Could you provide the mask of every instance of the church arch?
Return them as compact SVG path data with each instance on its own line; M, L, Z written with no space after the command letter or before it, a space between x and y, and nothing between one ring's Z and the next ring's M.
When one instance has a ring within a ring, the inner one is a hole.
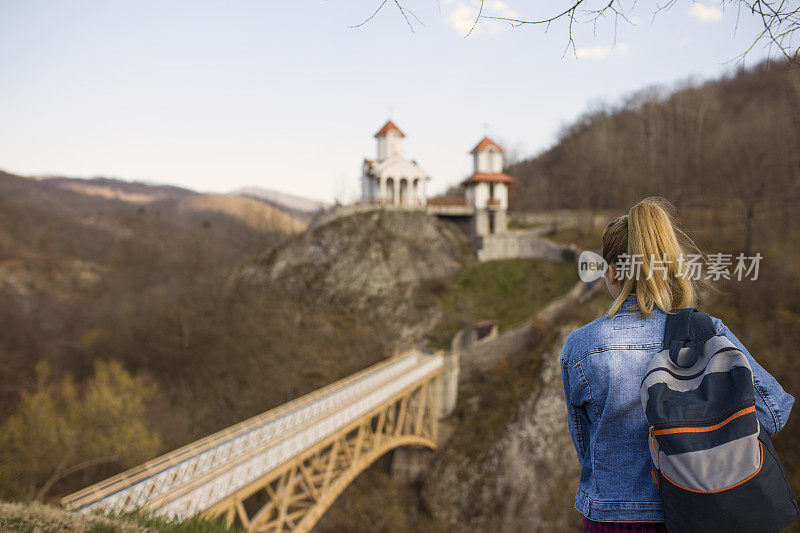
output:
M405 205L409 204L409 182L407 178L404 177L400 179L399 198L399 202L401 205Z
M386 198L387 202L391 204L395 203L395 181L393 177L388 177L386 180Z

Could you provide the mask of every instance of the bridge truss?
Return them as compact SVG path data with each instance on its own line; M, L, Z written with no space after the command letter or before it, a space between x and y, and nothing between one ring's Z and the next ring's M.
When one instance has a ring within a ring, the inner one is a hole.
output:
M253 531L274 532L292 531L297 532L308 532L352 480L381 456L392 449L400 446L417 445L435 449L437 440L437 395L434 389L437 377L433 377L398 395L390 401L311 448L286 464L247 486L207 511L207 515L224 517L226 524L236 524Z

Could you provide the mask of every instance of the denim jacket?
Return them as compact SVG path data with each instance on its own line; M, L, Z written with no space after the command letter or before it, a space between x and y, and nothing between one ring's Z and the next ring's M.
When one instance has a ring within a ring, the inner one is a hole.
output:
M561 354L561 368L566 401L568 426L581 466L581 472L574 506L586 517L599 521L632 522L663 522L664 516L658 488L653 482L650 455L647 448L648 427L640 401L640 383L652 356L662 348L666 314L656 307L651 317L642 317L637 311L621 309L610 319L603 316L573 331L565 341ZM747 357L753 371L757 416L770 435L778 432L786 423L794 400L769 373L760 366L741 343L719 319L712 317L717 332L731 340ZM628 296L622 308L635 304L635 296Z

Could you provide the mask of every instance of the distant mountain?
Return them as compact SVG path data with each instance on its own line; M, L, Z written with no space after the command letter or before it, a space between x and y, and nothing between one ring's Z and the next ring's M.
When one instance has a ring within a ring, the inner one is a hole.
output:
M134 203L147 203L157 200L182 197L197 194L196 192L189 189L168 185L157 184L139 181L127 181L113 178L97 177L88 179L84 178L70 178L58 176L35 176L34 179L55 183L66 189L83 194L121 200Z
M177 201L183 208L185 203L195 208L201 205L206 209L225 212L229 215L238 215L237 210L244 206L248 212L244 218L250 223L257 218L266 218L259 215L253 215L253 204L237 200L236 196L259 201L284 212L296 221L296 223L280 224L283 228L292 231L299 231L319 213L330 207L326 203L273 190L254 187L239 188L225 195L199 193L193 190L176 186L137 181L129 181L113 178L100 177L90 178L72 178L54 175L27 176L27 179L56 185L60 188L91 197L96 197L136 204L147 204L169 200ZM225 203L225 198L229 198L230 202Z
M35 363L44 358L79 376L83 374L82 357L92 357L90 351L109 349L117 358L136 357L135 353L106 346L105 341L126 344L125 338L141 338L121 332L119 323L138 327L146 323L169 325L172 310L193 308L211 296L210 281L224 279L231 268L284 240L289 234L302 232L307 225L286 211L256 199L223 195L198 194L184 189L124 182L118 180L32 179L0 171L0 365L5 377L0 392L0 420L7 416L33 381ZM192 326L192 343L217 325ZM100 345L84 343L88 330L97 332ZM158 355L181 353L165 340L166 352ZM149 318L162 311L167 313L154 321Z
M160 210L173 211L177 213L213 213L226 216L257 230L273 230L290 233L300 232L304 230L311 217L303 211L287 208L276 202L265 202L253 196L201 193L181 187L138 181L128 181L112 178L99 177L93 178L71 178L59 176L33 176L33 180L45 184L54 185L59 189L76 193L89 199L117 201L144 206L148 205Z
M234 190L229 193L230 195L243 196L253 198L264 201L289 212L302 219L309 221L319 212L329 207L326 203L273 190L254 187L247 187Z

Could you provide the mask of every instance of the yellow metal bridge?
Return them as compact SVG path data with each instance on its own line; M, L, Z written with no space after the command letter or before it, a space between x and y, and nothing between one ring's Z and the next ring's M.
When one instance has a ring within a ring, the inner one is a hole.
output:
M442 354L429 355L413 350L387 360L304 396L63 498L62 505L77 511L103 510L118 511L143 510L170 517L187 518L200 513L255 531L274 532L290 531L308 532L349 483L380 456L397 447L410 445L436 448L441 375L445 365Z

